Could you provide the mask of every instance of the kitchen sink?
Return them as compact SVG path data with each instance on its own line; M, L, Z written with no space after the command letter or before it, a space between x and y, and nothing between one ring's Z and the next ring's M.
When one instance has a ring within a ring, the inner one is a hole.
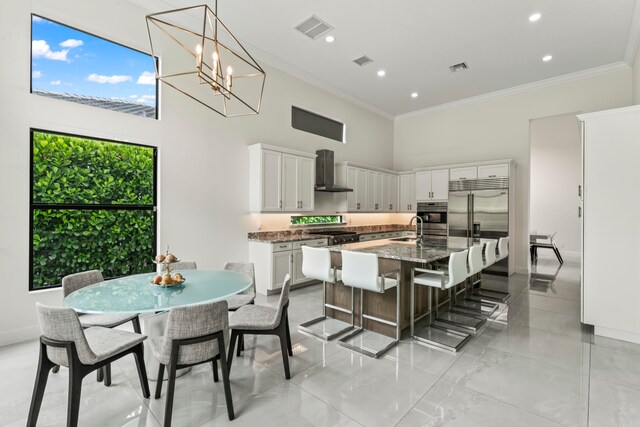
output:
M419 239L416 237L397 237L399 238L394 238L390 240L396 241L405 242L415 242Z

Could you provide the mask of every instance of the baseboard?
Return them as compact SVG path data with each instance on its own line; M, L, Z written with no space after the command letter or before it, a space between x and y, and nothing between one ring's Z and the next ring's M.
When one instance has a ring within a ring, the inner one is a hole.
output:
M635 343L640 345L640 334L624 331L613 329L596 326L594 326L594 334L597 335L615 339Z
M38 338L40 335L40 330L38 325L35 325L27 327L0 333L0 347L17 343L27 341Z

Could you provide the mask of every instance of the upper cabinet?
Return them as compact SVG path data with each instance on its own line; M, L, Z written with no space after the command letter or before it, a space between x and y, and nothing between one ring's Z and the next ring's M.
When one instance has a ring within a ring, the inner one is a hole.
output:
M509 164L496 164L494 165L484 165L478 166L478 178L509 178Z
M449 169L442 169L444 170L420 171L415 173L415 195L416 201L445 201L448 199L449 177Z
M399 188L400 198L398 210L400 212L416 212L416 173L410 172L412 173L401 173L399 176Z
M249 191L250 201L249 206L251 212L310 212L314 211L315 154L304 153L261 144L256 144L249 147L250 155L250 186Z
M336 164L335 171L336 183L340 185L353 189L353 192L346 193L346 205L340 207L339 211L350 212L395 212L398 208L398 191L397 189L398 181L396 173L386 172L346 162Z
M471 179L478 179L478 168L475 166L470 167L454 168L450 169L450 180L453 181Z

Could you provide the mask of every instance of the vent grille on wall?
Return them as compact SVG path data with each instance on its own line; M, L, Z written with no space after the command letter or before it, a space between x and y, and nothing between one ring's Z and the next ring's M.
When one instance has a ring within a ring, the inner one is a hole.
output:
M366 65L374 61L366 55L364 55L352 61L358 64L356 65L362 66Z
M296 29L305 35L314 40L318 38L329 31L334 28L314 15L304 21L296 26L295 29Z
M450 66L449 69L452 70L450 71L455 73L456 72L466 70L469 68L467 64L464 62Z

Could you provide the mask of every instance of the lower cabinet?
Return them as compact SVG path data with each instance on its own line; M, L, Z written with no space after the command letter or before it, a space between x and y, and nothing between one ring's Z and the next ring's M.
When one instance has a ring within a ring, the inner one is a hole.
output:
M258 293L265 295L277 292L282 286L285 276L289 274L292 280L292 285L297 285L309 281L302 273L302 246L308 245L318 247L326 246L328 243L326 238L305 240L292 242L282 242L276 243L252 241L249 242L249 260L254 263L256 278L256 289Z

